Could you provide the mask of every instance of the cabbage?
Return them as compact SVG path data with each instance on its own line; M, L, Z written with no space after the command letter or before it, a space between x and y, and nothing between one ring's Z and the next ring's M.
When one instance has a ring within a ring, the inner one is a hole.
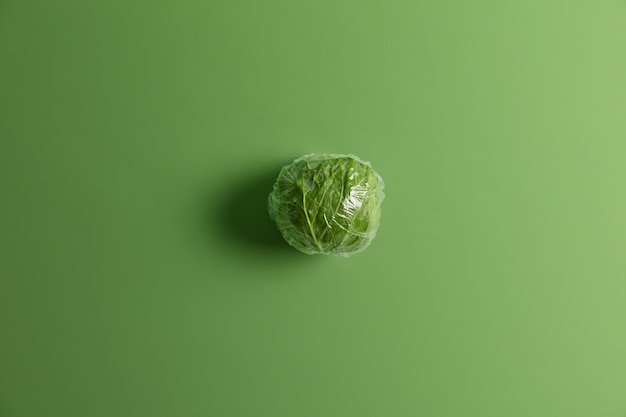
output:
M374 238L379 227L384 185L382 178L376 173L370 164L353 155L323 154L309 154L296 159L289 165L284 166L280 172L268 199L268 209L271 217L276 223L283 237L290 245L307 254L327 254L343 256L349 256L366 248Z

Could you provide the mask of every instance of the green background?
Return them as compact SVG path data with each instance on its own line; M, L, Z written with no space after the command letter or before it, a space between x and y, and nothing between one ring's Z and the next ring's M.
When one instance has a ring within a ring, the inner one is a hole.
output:
M626 417L626 2L620 0L442 1L139 1L0 1L0 417L136 416L375 417L525 416ZM265 211L265 198L281 165L309 152L353 153L372 162L387 184L379 235L366 251L347 259L303 255L283 244Z

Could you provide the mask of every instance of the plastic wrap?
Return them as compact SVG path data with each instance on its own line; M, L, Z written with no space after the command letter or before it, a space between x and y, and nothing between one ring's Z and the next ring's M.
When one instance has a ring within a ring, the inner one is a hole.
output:
M384 198L384 182L370 164L353 155L325 154L309 154L296 159L289 165L284 166L280 172L268 199L268 210L285 240L292 246L307 254L324 254L337 255L346 257L365 249L375 237L380 223L381 205Z

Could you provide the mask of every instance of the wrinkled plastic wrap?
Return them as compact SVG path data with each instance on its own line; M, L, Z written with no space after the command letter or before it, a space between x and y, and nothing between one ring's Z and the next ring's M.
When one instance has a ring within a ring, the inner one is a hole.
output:
M268 198L268 209L271 217L276 223L283 237L290 245L307 254L328 254L346 257L365 249L375 237L380 223L381 205L384 198L384 184L382 179L374 170L370 164L353 155L323 154L309 154L299 158L289 165L283 167Z

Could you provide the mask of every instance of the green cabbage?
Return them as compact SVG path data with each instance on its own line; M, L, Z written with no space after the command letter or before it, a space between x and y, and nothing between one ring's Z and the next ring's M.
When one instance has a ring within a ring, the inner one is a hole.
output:
M382 179L368 163L353 155L319 154L309 154L296 159L290 165L284 166L280 172L268 199L269 212L285 240L296 249L308 254L326 254L349 256L366 248L374 238L380 223L381 205L384 195L384 184Z

